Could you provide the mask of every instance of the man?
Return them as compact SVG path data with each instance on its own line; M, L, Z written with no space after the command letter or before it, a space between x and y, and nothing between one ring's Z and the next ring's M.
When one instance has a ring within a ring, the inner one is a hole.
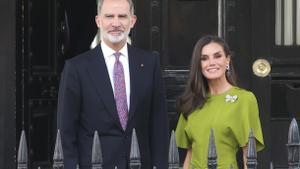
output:
M65 169L75 169L78 163L81 169L91 169L91 158L93 135L95 130L99 131L104 163L103 169L112 169L116 166L120 169L128 169L132 129L135 127L138 139L142 163L142 169L149 169L155 166L159 169L167 169L168 139L168 125L163 84L160 69L159 57L153 54L130 46L126 43L127 37L136 20L134 13L133 5L131 0L100 0L98 7L98 14L96 17L96 23L101 32L101 43L96 48L66 61L60 84L58 107L59 118L58 123L61 130Z

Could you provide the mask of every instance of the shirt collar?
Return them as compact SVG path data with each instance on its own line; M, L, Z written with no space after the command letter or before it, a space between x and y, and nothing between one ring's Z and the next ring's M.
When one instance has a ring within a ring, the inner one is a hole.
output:
M107 59L111 57L112 56L114 56L112 55L118 51L115 51L112 49L102 41L101 42L101 47L103 54L104 58ZM128 46L126 42L125 45L117 52L119 52L123 55L120 56L128 57Z

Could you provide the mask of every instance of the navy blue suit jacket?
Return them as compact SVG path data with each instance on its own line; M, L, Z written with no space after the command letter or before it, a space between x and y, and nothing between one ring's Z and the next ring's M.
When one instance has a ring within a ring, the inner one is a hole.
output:
M166 169L168 156L168 123L165 100L165 92L162 79L159 58L157 55L132 47L128 45L129 64L130 76L130 102L129 117L126 131L122 129L118 116L112 88L100 44L96 48L82 54L66 61L60 84L58 103L58 126L61 131L65 169L75 169L78 163L81 169L91 169L91 158L93 135L95 130L99 131L104 163L104 169L114 169L114 166L118 166L118 169L123 169L127 168L130 151L132 128L136 129L142 161L142 169L150 169L154 165L159 169Z

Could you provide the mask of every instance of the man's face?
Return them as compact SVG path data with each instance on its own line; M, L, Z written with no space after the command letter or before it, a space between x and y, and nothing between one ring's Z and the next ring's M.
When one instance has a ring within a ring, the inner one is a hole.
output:
M130 31L130 30L134 25L136 21L136 16L131 14L130 11L130 7L129 3L125 0L104 0L100 13L96 16L96 23L100 31L102 39L108 46L122 45L126 43L127 37Z

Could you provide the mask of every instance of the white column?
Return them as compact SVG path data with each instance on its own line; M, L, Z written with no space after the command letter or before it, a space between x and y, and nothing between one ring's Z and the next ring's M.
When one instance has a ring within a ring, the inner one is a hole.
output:
M289 45L293 45L293 0L284 0L284 45L288 46Z
M275 44L278 45L283 45L281 44L282 38L281 34L282 30L281 28L282 24L282 17L281 19L282 13L282 0L276 0L275 3Z
M300 0L296 0L296 25L297 23L296 28L296 44L299 45L300 45Z

